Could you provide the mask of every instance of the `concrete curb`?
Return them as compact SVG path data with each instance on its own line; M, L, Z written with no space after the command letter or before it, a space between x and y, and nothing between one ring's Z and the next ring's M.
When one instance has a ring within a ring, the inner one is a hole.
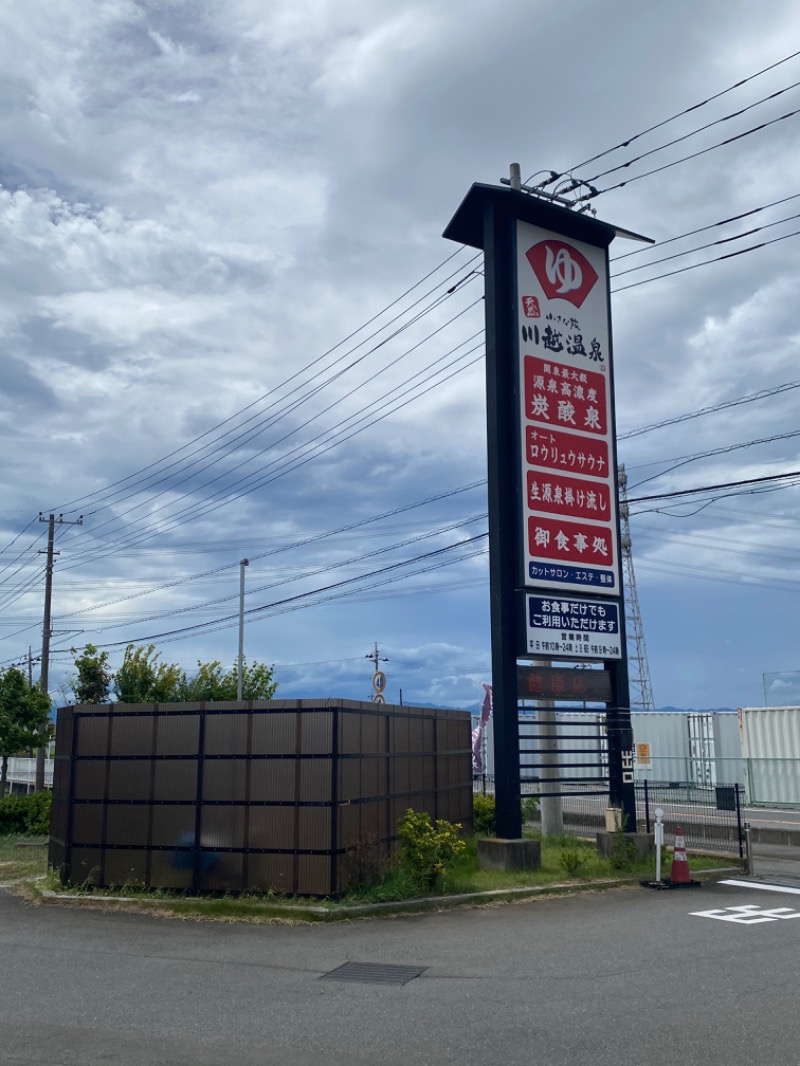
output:
M462 907L517 902L568 893L586 893L641 885L640 876L588 881L568 881L550 885L491 890L447 896L421 897L409 900L343 905L305 905L274 903L264 903L262 917L300 921L342 921L360 918L387 916L412 915L432 910L441 911ZM156 907L175 910L176 916L196 903L208 902L206 897L185 897L178 899L160 899L92 894L74 895L45 889L40 891L43 903L80 905L89 907L100 905L106 908L110 905ZM693 871L693 877L710 882L742 874L740 865L722 868ZM247 915L235 915L235 920L248 921ZM260 916L254 912L253 918Z
M751 842L773 845L796 847L800 848L800 831L796 830L786 830L772 829L761 827L752 827L749 829Z

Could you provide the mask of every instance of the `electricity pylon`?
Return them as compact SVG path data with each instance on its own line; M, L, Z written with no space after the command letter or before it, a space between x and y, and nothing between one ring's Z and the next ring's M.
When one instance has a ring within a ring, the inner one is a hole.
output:
M632 556L627 489L627 476L624 466L619 466L619 487L621 548L624 573L624 591L630 695L631 709L655 711L650 674Z

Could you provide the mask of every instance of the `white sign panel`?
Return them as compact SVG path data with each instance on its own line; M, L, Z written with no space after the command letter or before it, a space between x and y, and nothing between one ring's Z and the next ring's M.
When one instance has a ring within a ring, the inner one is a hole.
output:
M524 576L527 587L620 596L615 484L606 253L604 249L559 236L526 223L517 222L517 310L520 344L520 379L522 442Z
M642 742L634 744L635 755L637 768L641 770L652 770L652 758L651 745L647 742Z
M575 659L622 659L620 628L619 605L612 602L529 594L526 597L527 652L535 656Z

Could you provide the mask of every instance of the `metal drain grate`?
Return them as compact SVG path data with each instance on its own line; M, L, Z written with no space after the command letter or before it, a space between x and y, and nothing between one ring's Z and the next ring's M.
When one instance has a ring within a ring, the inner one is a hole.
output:
M418 977L428 967L421 967L374 963L348 962L323 975L320 979L348 981L376 984L403 985Z

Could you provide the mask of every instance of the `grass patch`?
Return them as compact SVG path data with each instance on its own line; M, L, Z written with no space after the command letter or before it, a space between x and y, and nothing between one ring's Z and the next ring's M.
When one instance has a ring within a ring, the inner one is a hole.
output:
M435 892L415 878L412 872L403 867L393 867L380 879L351 890L341 899L341 903L378 903L405 900L436 895L456 895L495 890L545 886L569 882L578 885L584 882L632 877L644 880L655 876L655 858L637 862L622 870L614 867L610 861L598 856L594 843L569 835L542 838L542 861L540 869L535 871L507 872L480 870L477 860L477 837L468 838L466 849L456 858L442 877L439 890ZM737 863L732 857L701 857L695 854L691 861L705 869L728 867ZM671 864L671 854L662 854L662 876L668 877Z
M434 890L406 866L396 865L380 877L351 890L338 899L307 899L286 897L271 893L195 897L186 892L144 888L140 885L126 885L111 889L82 886L62 887L54 871L46 869L46 847L17 847L20 838L0 838L0 883L27 879L25 894L30 900L43 899L42 889L83 899L97 906L144 910L151 914L200 920L298 923L355 917L347 908L373 904L412 903L425 898L472 894L479 892L568 885L579 888L598 881L649 880L655 876L654 857L623 870L615 869L609 860L598 857L594 843L568 835L542 839L542 865L538 871L504 873L477 868L477 837L467 838L465 849L454 859ZM734 857L711 857L694 853L690 855L691 868L709 870L738 864ZM668 878L672 854L662 854L662 875Z
M0 884L27 878L41 877L47 873L47 837L21 837L13 835L0 837Z

